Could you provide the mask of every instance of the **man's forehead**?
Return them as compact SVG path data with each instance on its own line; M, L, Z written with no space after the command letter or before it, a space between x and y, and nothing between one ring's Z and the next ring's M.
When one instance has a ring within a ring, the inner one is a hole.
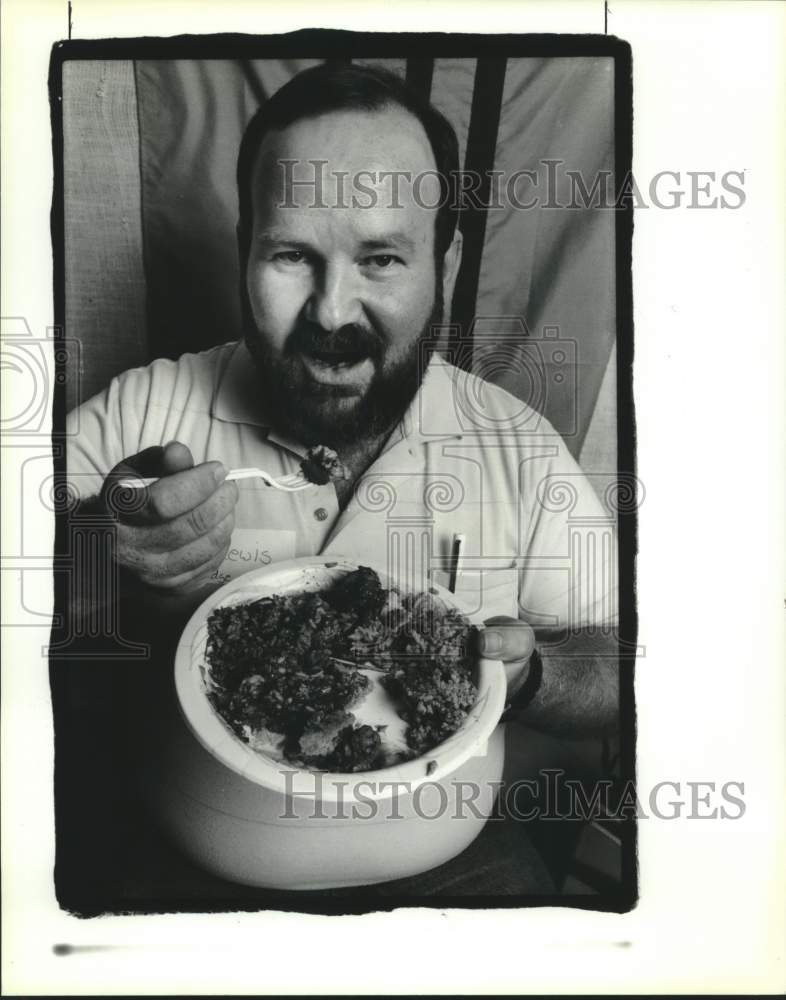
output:
M426 132L418 119L402 108L392 106L376 110L351 110L334 112L298 121L285 129L268 133L264 138L257 157L252 180L254 205L288 204L306 208L320 201L329 206L351 202L354 195L357 203L366 207L373 199L375 207L399 203L404 207L433 207L440 197L434 155ZM374 191L376 195L364 194L364 190Z

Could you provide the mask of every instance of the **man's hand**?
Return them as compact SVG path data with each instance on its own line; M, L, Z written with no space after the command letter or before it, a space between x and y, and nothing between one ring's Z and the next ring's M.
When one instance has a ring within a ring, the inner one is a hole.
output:
M563 737L580 739L608 735L619 727L619 648L616 636L598 628L568 633L544 629L536 635L527 623L512 618L496 617L488 620L480 634L479 650L482 655L503 661L508 681L508 698L512 698L528 677L527 663L537 643L543 671L537 695L520 716L529 727Z
M195 467L189 448L177 441L163 446L149 448L121 462L107 476L100 496L104 508L117 515L116 560L122 569L144 585L171 594L189 593L205 585L208 577L221 563L228 549L234 525L234 513L239 493L234 482L225 482L226 471L220 462L207 462ZM118 483L120 479L139 476L161 478L140 494L138 507Z
M479 634L479 645L481 655L504 662L508 686L508 697L512 696L524 682L527 675L526 666L535 647L535 637L532 629L526 622L505 616L496 616L485 621L485 627Z

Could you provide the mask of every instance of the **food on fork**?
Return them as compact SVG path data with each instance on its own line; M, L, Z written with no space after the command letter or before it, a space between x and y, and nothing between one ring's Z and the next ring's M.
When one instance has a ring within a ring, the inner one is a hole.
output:
M340 460L336 452L324 445L317 445L307 451L306 457L301 461L301 469L305 477L312 483L319 485L324 485L331 481L346 480L350 478L348 470Z

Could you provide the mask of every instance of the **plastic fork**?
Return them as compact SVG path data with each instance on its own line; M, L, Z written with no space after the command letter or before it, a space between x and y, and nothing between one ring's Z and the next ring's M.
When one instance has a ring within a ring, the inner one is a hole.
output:
M315 485L304 476L302 472L295 473L276 478L264 470L255 467L231 469L225 477L225 481L231 481L260 478L266 485L285 492L296 492ZM141 489L149 486L157 482L157 478L134 477L120 480L118 486L122 488Z

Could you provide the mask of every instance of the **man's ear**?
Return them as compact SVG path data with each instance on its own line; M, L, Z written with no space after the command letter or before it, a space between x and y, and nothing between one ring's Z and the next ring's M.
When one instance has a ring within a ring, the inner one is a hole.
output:
M457 227L451 244L445 254L443 262L443 275L442 279L444 308L449 316L454 289L462 258L463 240L462 234Z

